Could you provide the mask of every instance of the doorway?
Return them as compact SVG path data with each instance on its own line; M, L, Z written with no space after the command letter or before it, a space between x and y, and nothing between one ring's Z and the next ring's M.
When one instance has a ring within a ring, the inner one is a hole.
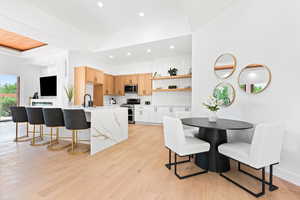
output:
M20 92L19 88L20 84L20 79L19 77L14 75L10 75L0 74L0 122L13 120L12 119L11 112L9 107L19 105L19 100Z

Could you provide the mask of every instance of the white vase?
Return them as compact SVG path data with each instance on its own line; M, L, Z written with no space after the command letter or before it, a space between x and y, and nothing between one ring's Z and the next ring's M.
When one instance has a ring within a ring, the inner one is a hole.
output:
M209 114L208 118L209 122L216 122L217 120L217 112L210 111Z
M72 107L73 105L72 101L68 101L68 107Z

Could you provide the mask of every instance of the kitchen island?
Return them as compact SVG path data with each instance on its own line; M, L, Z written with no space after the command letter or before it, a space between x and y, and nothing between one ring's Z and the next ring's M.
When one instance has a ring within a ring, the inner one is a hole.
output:
M86 114L87 120L91 122L91 127L89 136L90 140L90 154L92 155L103 150L121 142L128 139L128 109L123 107L115 106L100 106L102 107L88 108L84 108Z

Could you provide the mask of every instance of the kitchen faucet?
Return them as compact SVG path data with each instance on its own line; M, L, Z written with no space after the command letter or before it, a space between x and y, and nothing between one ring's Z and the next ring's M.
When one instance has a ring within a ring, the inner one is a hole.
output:
M90 94L85 94L84 96L84 100L83 107L86 107L92 106L93 105L89 103L90 102L92 102L92 98ZM88 101L88 105L89 106L86 106L86 99L87 95L89 97L90 101Z

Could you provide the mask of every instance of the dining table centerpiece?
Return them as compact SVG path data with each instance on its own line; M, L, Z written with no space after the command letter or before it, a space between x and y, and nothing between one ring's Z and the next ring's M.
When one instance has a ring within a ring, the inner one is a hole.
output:
M210 96L203 104L209 111L208 118L209 122L216 122L217 120L217 111L220 110L221 106L222 104L223 106L223 101L212 96Z

